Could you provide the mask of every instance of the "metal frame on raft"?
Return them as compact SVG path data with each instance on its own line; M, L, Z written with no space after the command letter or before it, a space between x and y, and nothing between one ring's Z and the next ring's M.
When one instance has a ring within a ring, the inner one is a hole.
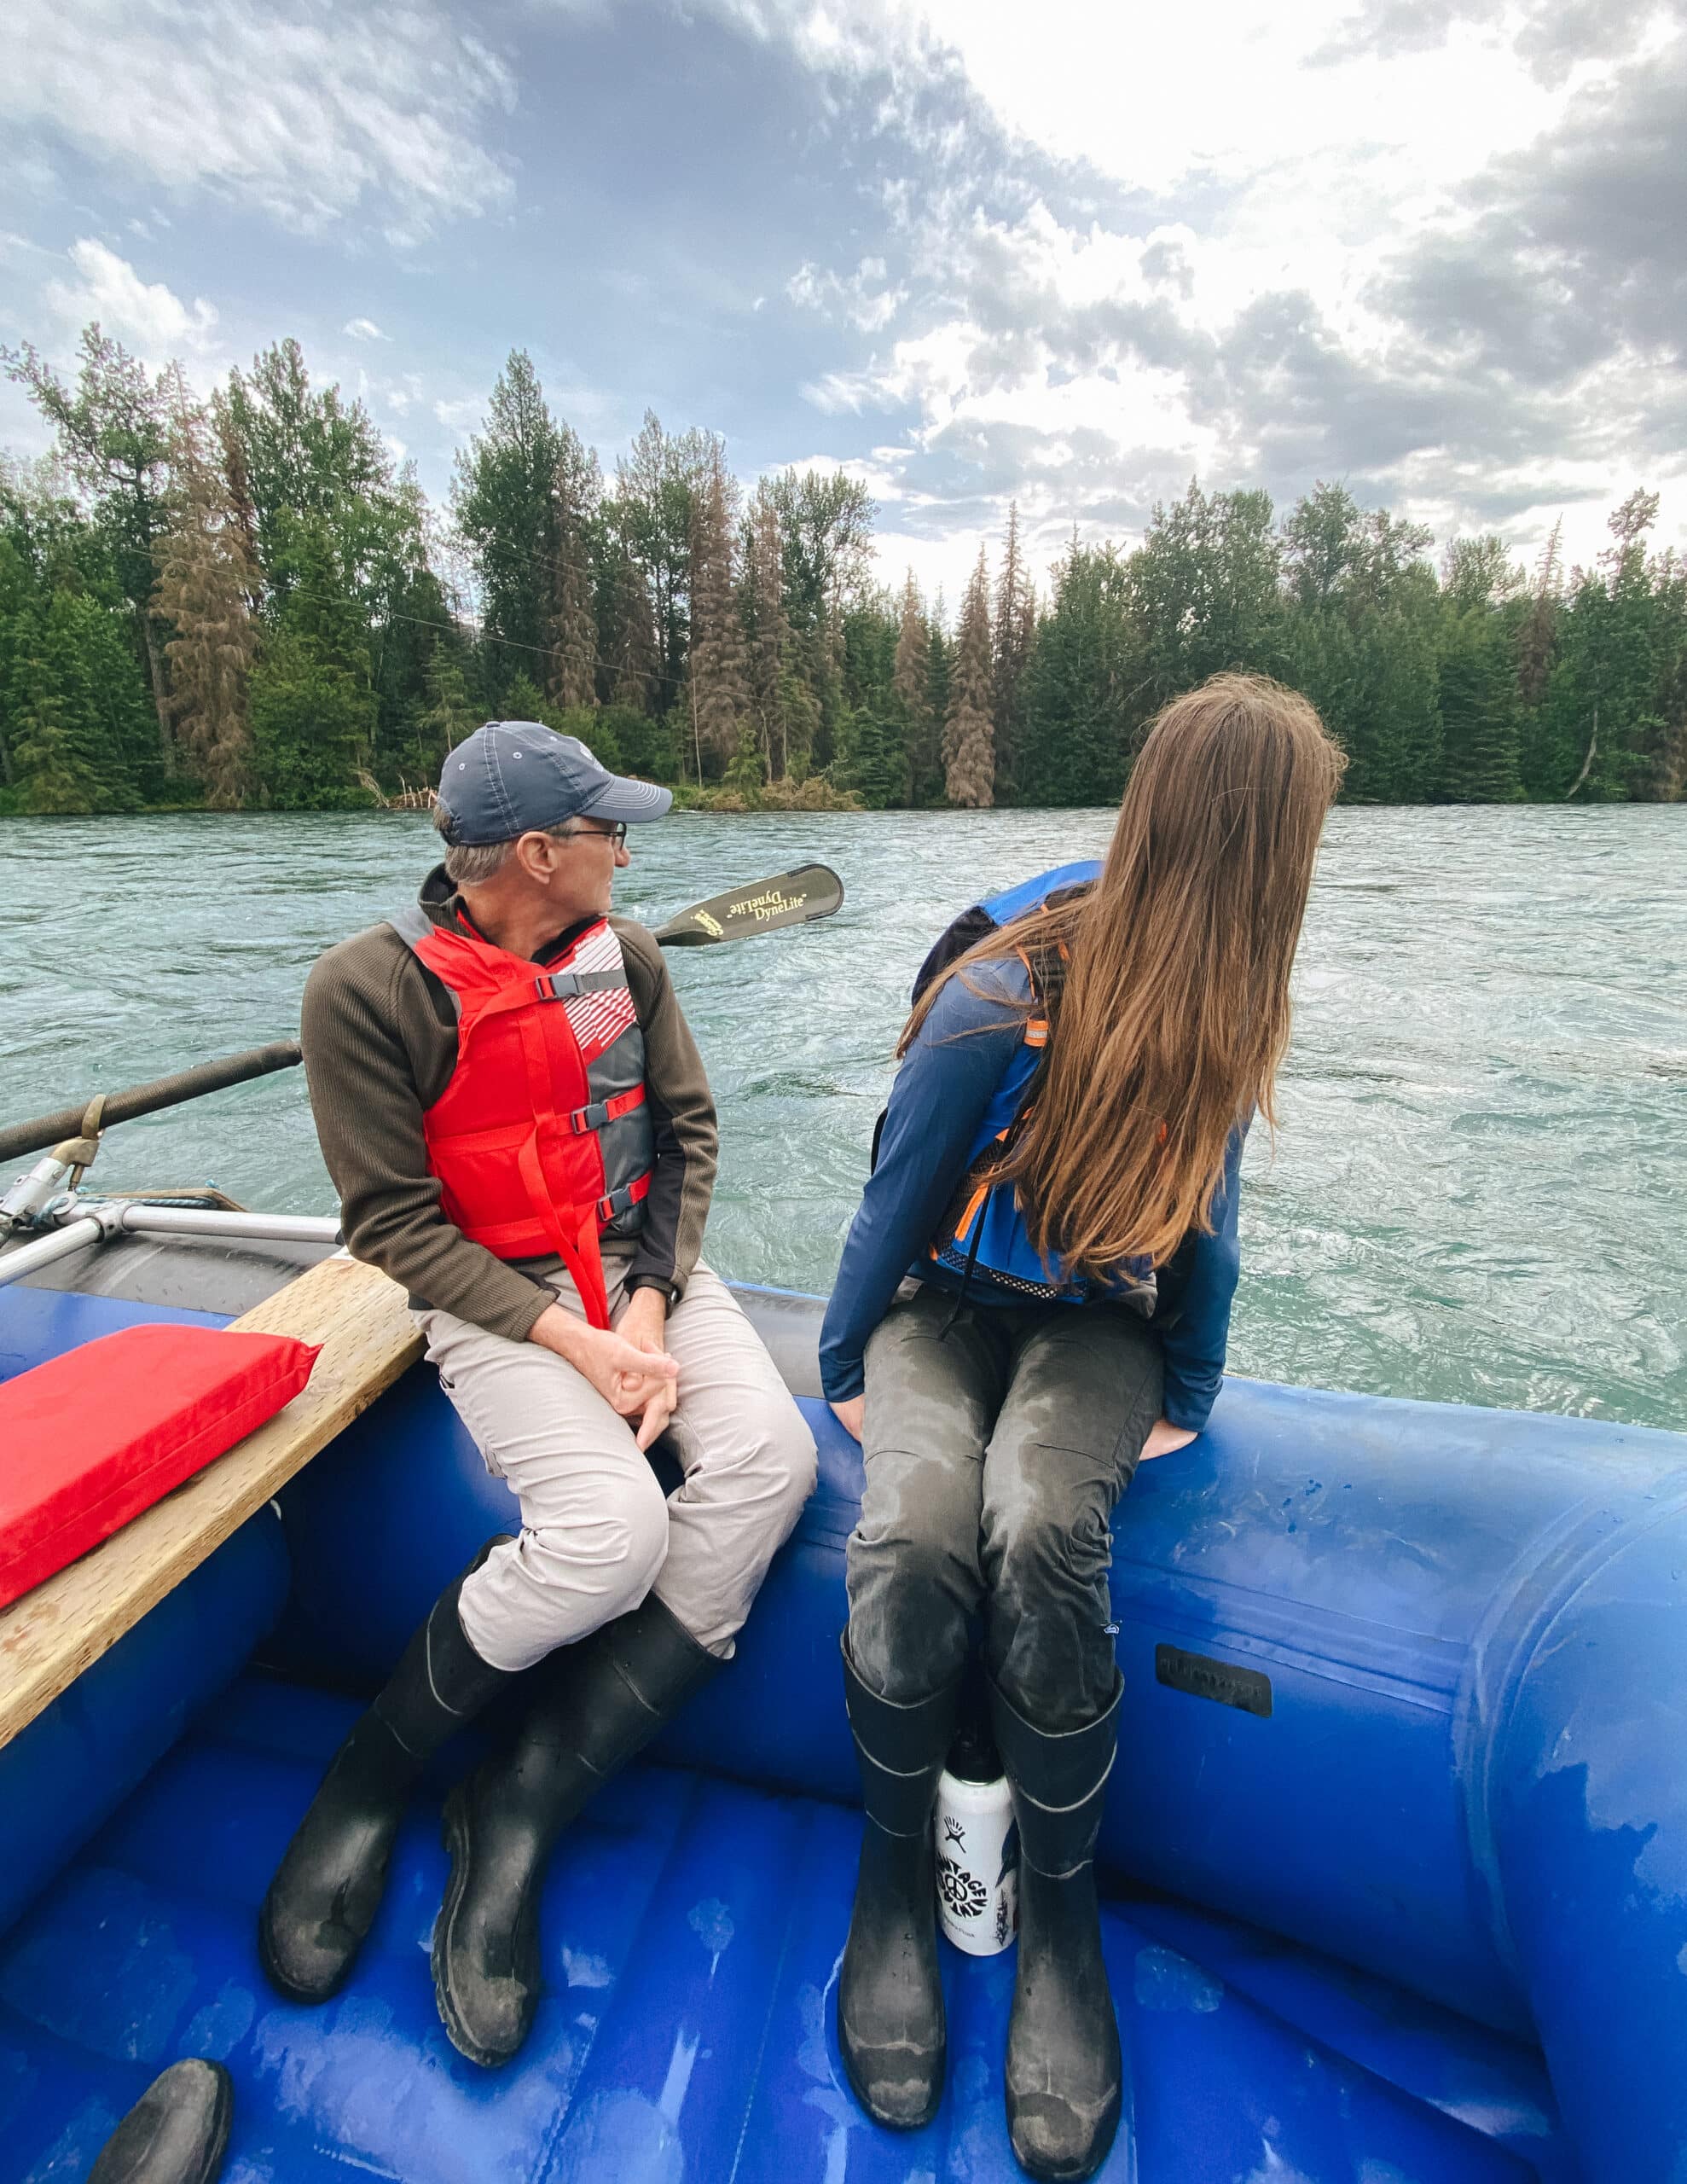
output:
M0 1197L0 1240L22 1235L31 1239L0 1253L0 1287L8 1286L76 1252L125 1234L339 1244L344 1240L335 1218L262 1214L230 1207L212 1208L148 1203L145 1197L84 1197L81 1181L98 1153L104 1129L300 1063L297 1043L277 1042L136 1087L0 1131L0 1157L52 1148Z
M9 1285L83 1249L104 1243L121 1234L320 1243L339 1246L344 1240L339 1222L333 1218L158 1206L136 1201L82 1200L72 1196L49 1231L10 1250L0 1250L0 1288Z

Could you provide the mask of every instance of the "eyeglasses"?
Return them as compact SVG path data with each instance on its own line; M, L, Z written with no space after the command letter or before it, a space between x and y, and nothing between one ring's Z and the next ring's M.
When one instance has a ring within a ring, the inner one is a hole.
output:
M568 839L585 838L607 840L618 849L625 844L629 830L627 822L617 822L607 828L582 827L570 828L556 838Z

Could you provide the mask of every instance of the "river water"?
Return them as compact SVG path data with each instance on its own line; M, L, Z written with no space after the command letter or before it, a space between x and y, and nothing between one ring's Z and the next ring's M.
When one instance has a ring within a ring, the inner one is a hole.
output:
M1246 1155L1232 1368L1286 1382L1687 1425L1687 807L1339 810L1330 823L1298 964L1296 1034L1282 1082L1279 1142L1256 1128ZM857 1194L911 977L934 934L980 892L1103 846L1111 815L1082 812L681 817L638 832L617 906L654 923L692 899L816 858L842 873L849 899L827 925L670 958L721 1107L724 1153L707 1254L729 1276L824 1291ZM26 1115L294 1031L305 972L322 948L408 899L433 852L425 818L374 814L20 821L0 826L8 950L0 963L0 1118ZM213 1179L247 1205L300 1212L333 1210L297 1070L115 1131L96 1172L113 1188Z

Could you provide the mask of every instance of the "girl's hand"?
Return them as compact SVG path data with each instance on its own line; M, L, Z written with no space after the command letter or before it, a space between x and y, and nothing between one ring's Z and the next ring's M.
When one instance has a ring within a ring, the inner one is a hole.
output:
M864 1414L864 1395L833 1403L829 1406L844 1428L859 1443L861 1440Z
M1140 1460L1145 1461L1174 1452L1186 1447L1197 1437L1196 1432L1174 1426L1162 1416L1153 1426L1142 1449Z

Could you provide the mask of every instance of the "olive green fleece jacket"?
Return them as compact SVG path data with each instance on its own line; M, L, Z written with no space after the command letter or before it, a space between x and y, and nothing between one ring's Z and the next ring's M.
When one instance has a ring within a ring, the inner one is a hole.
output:
M325 1162L340 1198L343 1228L352 1256L376 1265L408 1290L413 1305L441 1309L512 1340L524 1340L554 1296L535 1274L467 1240L440 1210L440 1185L427 1170L422 1117L442 1094L457 1064L457 1031L450 995L390 924L365 930L328 950L310 970L303 1000L301 1037L312 1110ZM717 1121L703 1064L653 936L637 923L612 915L645 1046L647 1102L654 1134L655 1167L628 1277L629 1287L657 1287L678 1298L699 1256L717 1161ZM439 867L425 880L419 900L436 925L467 913ZM560 934L535 961L552 961L581 928Z

